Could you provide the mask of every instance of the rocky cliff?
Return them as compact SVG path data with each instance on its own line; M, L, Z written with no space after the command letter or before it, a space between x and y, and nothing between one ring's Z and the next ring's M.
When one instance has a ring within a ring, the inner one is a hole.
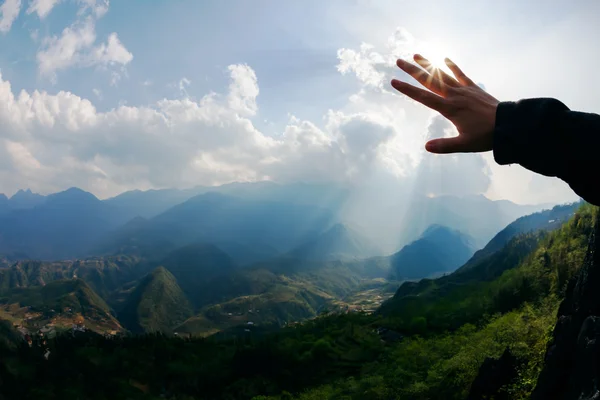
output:
M549 399L564 400L585 400L600 399L600 248L600 215L599 215L594 232L591 236L587 255L584 263L576 279L570 282L565 298L558 311L558 320L546 353L545 364L539 377L537 385L532 395L531 400L545 400Z

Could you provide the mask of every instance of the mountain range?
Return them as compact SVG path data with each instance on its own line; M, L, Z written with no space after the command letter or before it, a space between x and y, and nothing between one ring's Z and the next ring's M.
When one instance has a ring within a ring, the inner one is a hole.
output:
M488 260L518 235L533 230L550 230L560 226L572 213L575 205L560 207L516 219L536 206L521 206L505 201L492 201L482 196L463 198L428 198L413 204L414 210L402 219L411 223L400 232L397 248L390 252L366 234L359 224L342 219L344 205L350 195L347 187L301 184L281 185L270 182L258 182L179 190L173 189L128 192L105 201L77 188L43 197L25 190L2 200L0 220L0 296L8 314L24 319L21 309L10 305L28 306L39 303L40 297L50 304L62 304L65 298L82 299L83 304L94 304L95 313L82 313L88 323L98 327L124 329L136 332L192 333L205 335L234 327L243 322L278 325L315 316L325 309L343 307L349 298L397 283L465 271ZM75 316L57 311L56 320L69 321ZM502 230L483 245L478 244L493 230ZM516 221L502 225L506 219L515 215ZM66 287L63 291L41 288ZM373 303L366 302L364 308L374 308ZM405 282L400 292L412 286ZM82 282L72 289L73 282Z
M201 242L217 245L228 253L238 263L246 265L297 250L309 257L338 257L317 254L323 250L298 249L311 243L337 239L318 238L341 223L356 236L360 233L360 247L349 238L331 246L339 246L340 255L361 258L395 252L415 240L431 225L442 225L471 236L476 247L481 248L502 228L519 217L539 210L544 206L522 206L506 201L492 201L482 196L423 198L414 199L405 209L378 209L377 205L365 204L357 219L348 213L348 206L356 196L351 187L297 183L284 185L271 182L258 182L186 189L167 189L129 192L104 200L76 188L45 196L22 190L9 198L0 194L0 255L14 259L60 260L110 254L127 253L159 258L182 245Z

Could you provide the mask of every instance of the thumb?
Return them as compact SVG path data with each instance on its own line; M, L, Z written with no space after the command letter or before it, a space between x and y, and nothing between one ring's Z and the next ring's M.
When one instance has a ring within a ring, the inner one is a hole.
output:
M426 143L425 147L427 151L432 153L439 154L445 154L461 152L465 151L465 146L463 138L460 136L449 138L435 139Z

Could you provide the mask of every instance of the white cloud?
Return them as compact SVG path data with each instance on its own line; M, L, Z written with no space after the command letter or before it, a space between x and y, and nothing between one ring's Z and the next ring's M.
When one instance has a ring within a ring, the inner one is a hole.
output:
M178 86L181 93L184 97L189 97L189 95L187 91L187 86L188 88L191 84L191 82L188 78L184 77L179 81L179 82Z
M256 98L259 93L259 89L255 72L248 65L232 65L228 68L231 75L232 79L229 89L229 106L238 112L242 115L251 116L256 114L257 110Z
M388 38L384 51L377 51L374 46L363 42L358 50L343 48L338 50L338 71L344 74L353 72L363 84L384 90L388 89L387 84L391 73L397 70L395 67L395 63L398 58L406 59L412 55L417 47L415 40L409 32L402 28L397 28L395 32Z
M5 128L1 135L5 151L11 155L11 165L1 169L0 178L8 178L4 187L16 189L25 183L38 190L56 190L74 184L104 196L135 187L189 186L199 184L214 184L242 180L273 179L281 181L308 180L353 180L361 177L378 163L380 149L394 136L394 127L369 114L333 112L326 115L325 127L320 128L311 122L291 118L283 133L276 139L259 131L248 118L257 112L255 98L258 93L258 83L254 71L246 65L234 65L229 68L231 83L227 94L210 93L197 101L186 98L175 100L163 100L151 107L132 107L124 105L106 112L98 112L92 102L67 92L52 94L40 92L13 94L9 82L0 80L0 121Z
M101 44L93 49L92 54L92 62L111 66L116 64L125 65L132 61L133 56L124 46L119 39L117 33L111 33L108 38L107 42Z
M36 13L41 20L47 17L51 11L57 4L61 2L61 0L31 0L29 6L27 10L27 14Z
M0 7L0 32L5 33L9 32L11 28L14 21L15 21L19 14L21 6L21 0L5 0Z
M55 79L57 71L63 70L72 67L90 67L97 66L105 68L126 66L133 59L133 55L123 46L116 33L109 34L107 42L94 46L96 39L95 24L93 18L88 16L83 21L79 21L64 29L60 36L54 36L45 38L42 43L42 47L37 54L38 69L42 75ZM114 83L114 73L120 76L118 71L112 71Z
M100 89L94 88L93 87L92 91L96 96L98 99L102 99L102 91Z
M98 19L102 17L108 12L109 6L109 0L77 0L81 7L78 13L80 16L92 12L90 13Z

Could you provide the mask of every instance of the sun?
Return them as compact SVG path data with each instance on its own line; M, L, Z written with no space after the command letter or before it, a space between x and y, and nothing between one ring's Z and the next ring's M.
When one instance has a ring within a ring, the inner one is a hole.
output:
M449 47L442 43L438 41L428 41L422 43L419 47L419 51L421 55L427 59L432 63L434 67L449 71L445 63L445 58L453 59L454 52Z

